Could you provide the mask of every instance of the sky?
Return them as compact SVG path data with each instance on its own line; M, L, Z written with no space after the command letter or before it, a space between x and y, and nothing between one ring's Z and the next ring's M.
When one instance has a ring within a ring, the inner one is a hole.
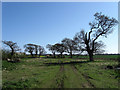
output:
M118 3L116 2L15 2L3 2L2 5L2 40L17 42L18 45L18 47L19 45L23 52L24 50L23 46L26 44L31 43L43 46L45 48L47 44L51 44L60 43L61 41L62 40L67 37L73 39L73 38L78 31L79 33L81 29L83 29L87 32L88 32L90 28L89 26L89 22L92 22L94 19L94 14L97 12L102 12L102 14L104 14L110 17L114 17L114 18L118 19ZM116 26L113 33L109 35L108 36L107 38L101 37L98 39L101 40L105 43L106 47L105 50L107 51L104 53L118 53L118 27ZM46 49L47 52L49 53L50 52Z

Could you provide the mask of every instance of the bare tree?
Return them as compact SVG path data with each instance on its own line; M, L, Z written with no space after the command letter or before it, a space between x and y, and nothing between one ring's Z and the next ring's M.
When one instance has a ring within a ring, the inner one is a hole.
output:
M66 47L66 51L69 53L71 58L72 58L73 51L74 52L76 52L78 48L77 49L77 45L75 41L71 39L67 38L65 38L62 40L62 44Z
M37 58L39 47L39 45L33 44L31 44L35 47L34 51L35 49L35 54Z
M11 50L11 57L14 57L12 56L16 53L15 52L20 50L20 49L17 44L18 43L15 43L11 41L2 41L5 45L9 46Z
M99 42L95 42L94 45L94 52L93 53L98 54L102 54L106 51L104 49L106 45L103 45L105 44L101 41L97 41Z
M39 57L43 54L47 53L46 52L44 48L45 47L39 46Z
M64 51L65 53L66 48L63 44L57 43L55 44L56 50L59 54L60 53L61 58L62 58Z
M49 44L45 47L49 49L49 52L50 50L53 54L54 59L56 56L55 57L56 50L56 46L54 45Z
M32 45L34 44L26 44L25 46L24 44L25 52L29 52L33 58L33 53L35 49L36 48Z
M98 42L96 40L101 36L105 36L106 38L108 34L112 33L113 29L113 28L118 22L115 18L111 18L107 16L103 15L101 14L103 13L95 13L94 18L95 16L95 21L90 23L89 22L90 27L90 31L88 33L83 30L82 30L78 33L75 35L74 40L78 40L80 42L78 43L84 44L85 48L86 51L88 52L90 61L94 61L93 56L94 51L95 53L95 46L97 49L98 45L96 43ZM96 44L96 47L95 45Z

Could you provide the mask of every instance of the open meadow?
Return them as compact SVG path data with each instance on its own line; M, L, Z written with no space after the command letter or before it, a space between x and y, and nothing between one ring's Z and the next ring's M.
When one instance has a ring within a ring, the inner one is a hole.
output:
M118 26L120 22L118 19L118 2L107 2L109 3L103 2L72 2L68 0L64 2L62 1L58 2L54 1L55 2L50 2L47 0L44 2L29 2L29 0L26 2L5 2L1 5L2 7L2 28L3 33L2 37L0 50L2 65L2 87L0 81L0 88L7 89L11 88L12 90L18 88L24 89L28 89L32 88L34 89L39 88L49 88L54 89L59 88L65 90L62 88L101 88L115 88L119 89L120 84L120 59L120 55L118 39Z
M111 56L110 54L108 58L108 56L104 56L105 59L95 59L95 61L94 62L90 62L88 59L72 58L29 58L25 58L21 59L21 61L17 63L13 63L2 60L2 78L3 88L118 88L119 84L118 80L120 79L119 77L119 73L116 67L118 65L118 61L116 60L110 60L110 58L115 57L117 58L117 56Z

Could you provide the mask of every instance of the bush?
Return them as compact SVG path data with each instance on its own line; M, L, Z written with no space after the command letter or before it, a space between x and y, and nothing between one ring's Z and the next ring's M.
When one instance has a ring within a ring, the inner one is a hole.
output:
M2 60L8 60L6 59L11 58L11 54L9 50L7 50L3 49L2 52Z
M21 57L20 55L16 53L12 56L10 50L3 49L2 52L2 60L7 60L9 62L19 62Z

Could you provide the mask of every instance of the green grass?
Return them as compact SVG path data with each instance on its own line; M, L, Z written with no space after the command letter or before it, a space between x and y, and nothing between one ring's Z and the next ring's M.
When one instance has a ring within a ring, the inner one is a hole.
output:
M11 63L4 60L3 62L2 60L2 69L4 70L8 70L8 71L16 69L16 66L20 64L21 63Z
M77 67L79 72L80 72L88 78L90 82L95 86L93 87L102 88L100 87L105 88L117 88L118 86L118 82L116 78L117 74L115 71L116 70L106 69L105 70L105 66L108 65L116 65L117 63L112 62L107 64L103 63L104 62L99 63L99 66L98 63L95 62L94 64L90 62L90 63L85 64L81 64L81 67L80 65L76 65L76 67Z
M62 58L57 59L47 58L25 58L20 61L22 62L16 63L12 63L5 61L2 62L2 78L3 88L118 88L118 79L120 79L118 76L118 71L113 70L115 69L110 69L106 68L108 65L115 66L119 63L113 60L96 60L93 62L88 62L88 60L86 59L84 60L80 59ZM71 63L71 62L77 62L79 63ZM50 63L52 64L47 64ZM58 64L53 64L56 63ZM84 63L81 63L82 62Z
M119 55L115 54L117 55L94 55L94 59L117 59ZM81 55L77 56L73 56L73 58L80 58L85 59L89 59L89 56L87 55ZM66 56L64 57L69 58L71 56Z

